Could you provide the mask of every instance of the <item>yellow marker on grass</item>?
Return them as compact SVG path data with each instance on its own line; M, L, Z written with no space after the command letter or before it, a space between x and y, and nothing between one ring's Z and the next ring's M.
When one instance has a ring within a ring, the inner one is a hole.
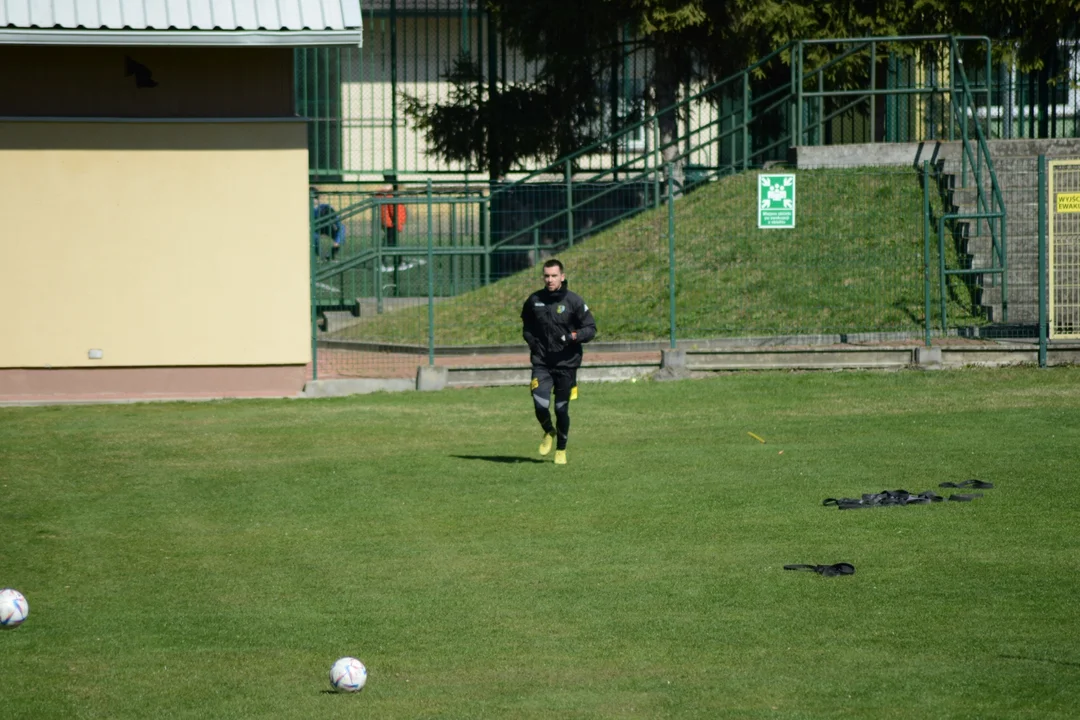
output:
M747 434L751 436L753 438L764 444L766 441L762 438L756 434L752 432L748 432Z

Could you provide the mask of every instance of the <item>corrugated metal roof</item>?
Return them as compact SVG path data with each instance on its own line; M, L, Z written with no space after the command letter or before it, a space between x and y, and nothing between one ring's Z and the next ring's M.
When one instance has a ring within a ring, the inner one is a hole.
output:
M362 19L360 0L0 0L0 42L13 42L12 37L44 39L76 35L83 42L97 43L93 38L127 37L129 43L156 44L155 37L165 44L198 44L197 37L202 36L213 44L227 44L227 37L242 37L239 44L359 44ZM297 42L287 40L295 34Z

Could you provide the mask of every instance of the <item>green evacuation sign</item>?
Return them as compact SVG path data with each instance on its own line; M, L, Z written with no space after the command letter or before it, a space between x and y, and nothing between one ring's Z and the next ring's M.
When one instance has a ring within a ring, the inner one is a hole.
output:
M795 228L795 174L760 174L758 186L758 228Z

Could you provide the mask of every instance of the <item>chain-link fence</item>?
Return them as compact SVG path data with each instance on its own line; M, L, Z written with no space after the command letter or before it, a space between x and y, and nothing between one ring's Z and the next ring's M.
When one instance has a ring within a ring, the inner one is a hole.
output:
M1050 161L1047 173L1048 191L1045 198L1049 207L1048 259L1050 271L1048 275L1049 293L1049 333L1051 338L1073 340L1080 339L1080 159Z
M497 244L504 219L489 193L399 187L394 193L337 197L337 218L349 231L338 254L326 253L333 242L321 231L336 221L317 217L312 232L323 252L315 260L313 295L317 311L315 347L318 377L414 377L418 365L514 367L528 362L520 331L520 311L526 297L541 286L539 265L551 256L564 262L570 288L586 298L600 329L589 357L616 362L623 352L655 352L667 347L853 344L933 344L943 338L1037 338L1040 313L1038 159L1016 158L1015 168L1002 161L1006 201L1030 210L1010 215L1006 275L946 274L945 269L979 268L984 261L974 232L961 233L937 220L955 210L955 194L928 162L922 167L773 170L730 175L679 195L672 181L663 182L660 202L595 233L585 231L604 219L577 212L564 187L537 186L538 202L571 202L565 218L536 227L529 243ZM1067 212L1055 220L1059 332L1076 332L1077 285L1075 216ZM790 176L793 227L762 227L762 180L764 175ZM1080 171L1073 165L1058 168L1057 203L1067 209L1080 200ZM614 192L606 204L592 203L610 213L622 212L624 201Z

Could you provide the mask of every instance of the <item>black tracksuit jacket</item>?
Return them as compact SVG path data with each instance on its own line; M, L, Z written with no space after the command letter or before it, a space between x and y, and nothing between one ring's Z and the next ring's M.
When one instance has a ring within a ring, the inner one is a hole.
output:
M596 326L591 312L580 296L568 290L565 282L558 291L552 292L543 289L530 295L522 308L523 336L530 349L532 365L555 369L574 369L579 368L582 360L582 344L591 341L596 335ZM577 332L577 340L571 340L571 332Z

